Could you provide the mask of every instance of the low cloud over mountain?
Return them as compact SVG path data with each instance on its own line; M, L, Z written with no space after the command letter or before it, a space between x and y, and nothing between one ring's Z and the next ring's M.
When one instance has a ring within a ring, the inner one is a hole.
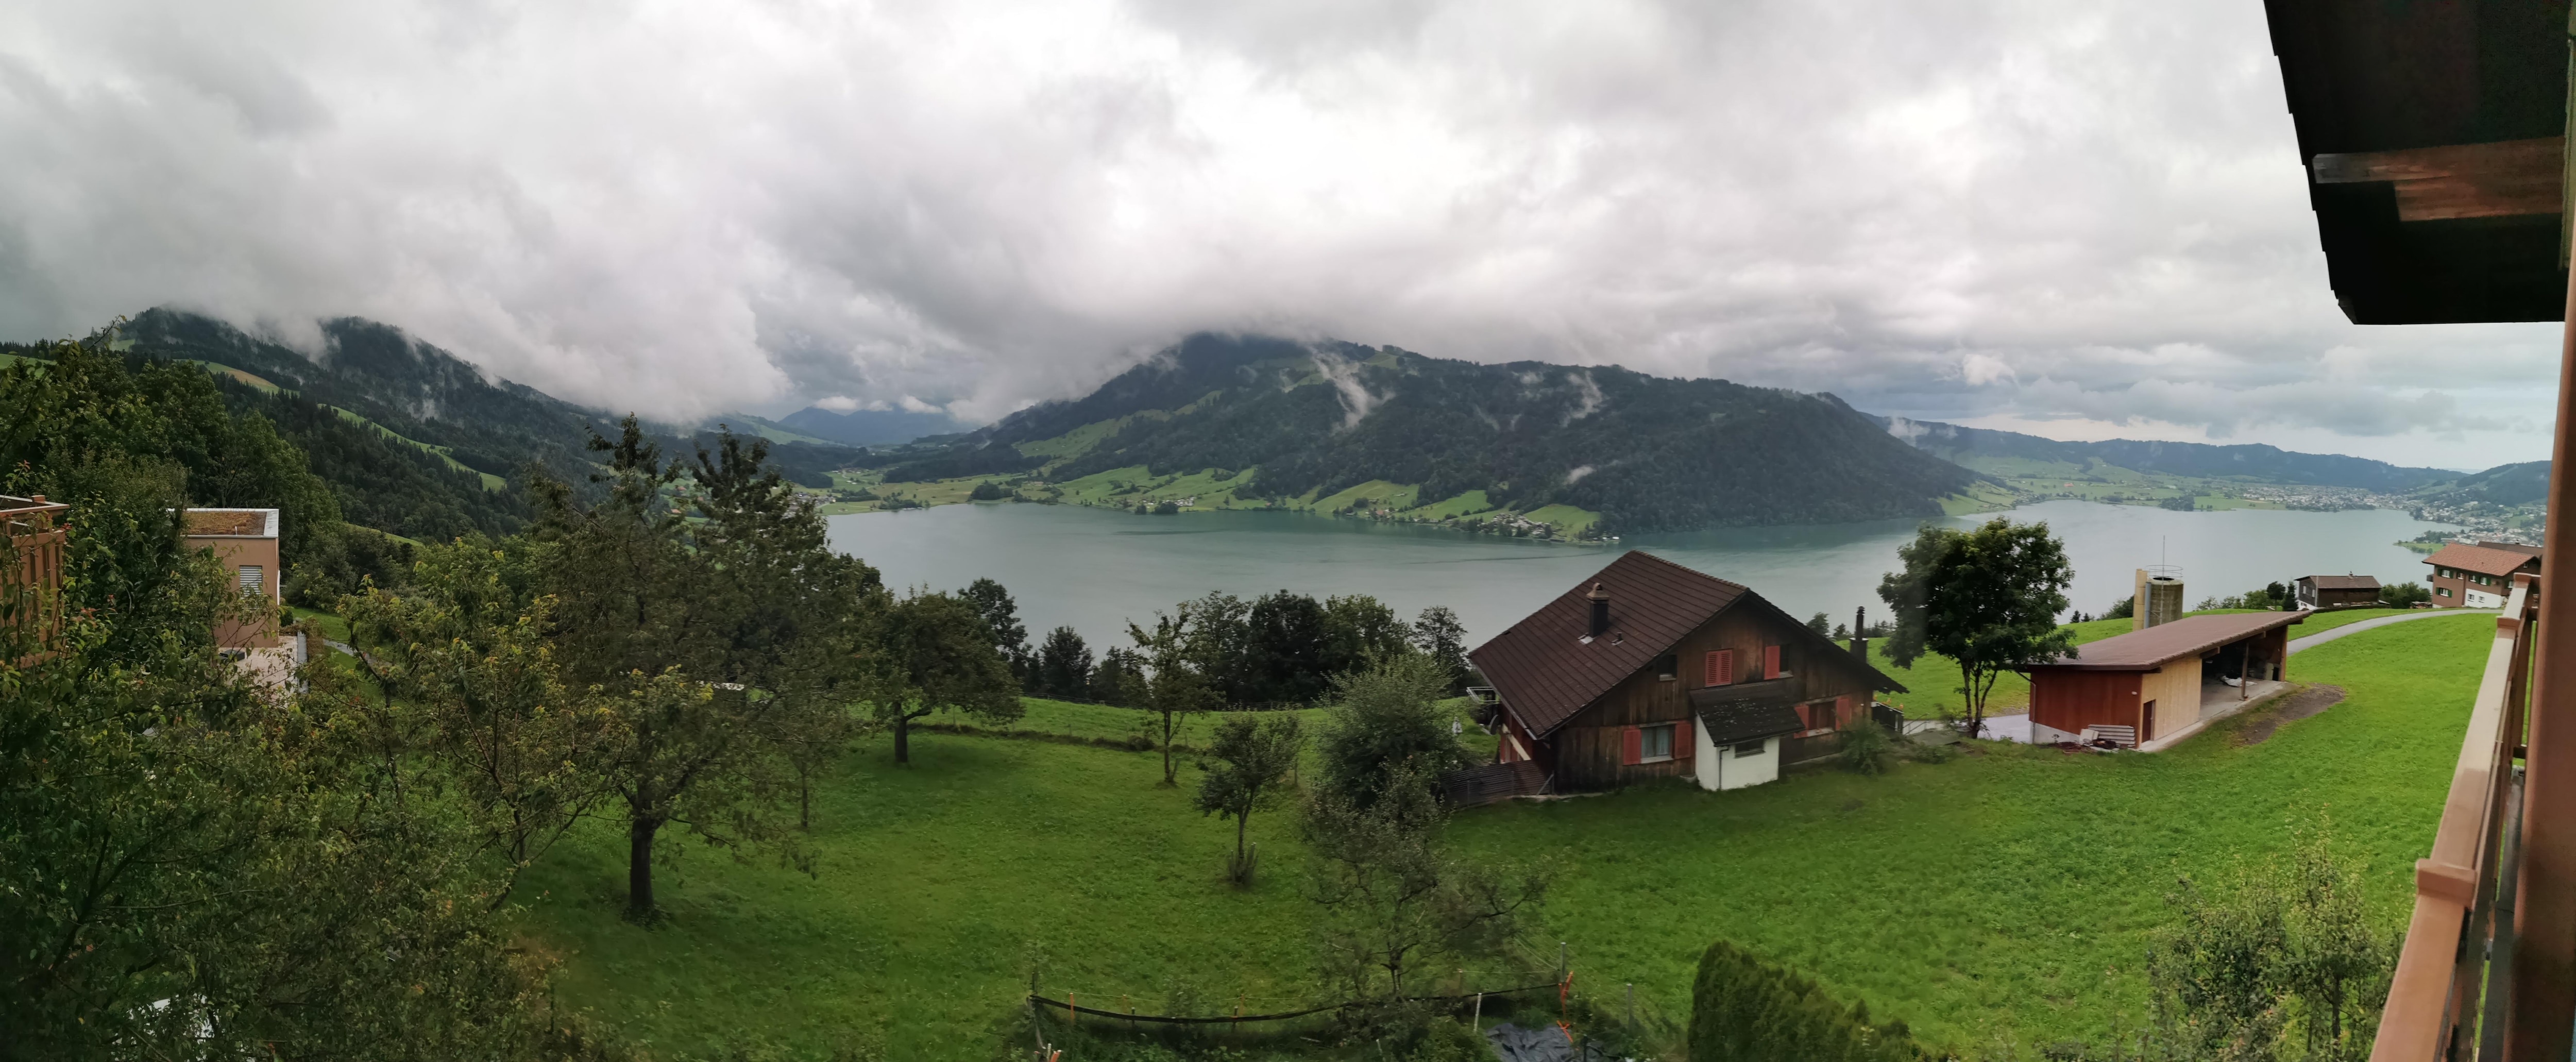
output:
M2057 435L2223 438L2466 468L2544 455L2555 326L2356 329L2333 306L2260 6L2214 1L1901 5L1775 0L1728 4L1199 3L977 1L905 9L840 5L495 7L391 1L203 7L108 1L0 9L0 337L34 339L161 303L198 308L309 345L321 317L375 317L567 399L681 420L736 408L938 408L972 423L1090 388L1181 335L1204 329L1366 337L1444 357L1598 364L1840 394L1865 409Z

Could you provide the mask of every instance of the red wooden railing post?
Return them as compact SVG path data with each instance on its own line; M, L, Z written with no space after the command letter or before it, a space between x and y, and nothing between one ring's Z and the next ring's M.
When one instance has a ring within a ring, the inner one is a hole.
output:
M2569 441L2576 428L2576 329L2576 313L2569 313L2562 328L2562 354L2544 537L2543 578L2533 650L2534 672L2529 707L2521 855L2512 968L2512 998L2506 1026L2506 1059L2561 1060L2570 1056L2571 1021L2576 1021L2576 710L2576 599L2576 581L2565 575L2576 556L2576 479L2568 474L2576 454ZM2548 585L2563 582L2571 592L2549 592ZM2576 285L2570 285L2568 306L2576 308Z

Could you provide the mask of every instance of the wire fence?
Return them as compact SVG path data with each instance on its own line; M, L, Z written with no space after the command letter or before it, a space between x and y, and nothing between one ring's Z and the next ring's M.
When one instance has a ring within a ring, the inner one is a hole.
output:
M1239 1025L1245 1023L1282 1021L1329 1012L1343 1011L1380 1005L1387 1001L1373 1000L1354 1000L1268 1014L1209 1016L1160 1015L1111 1010L1079 1005L1078 993L1068 992L1064 1000L1054 1000L1034 992L1027 996L1028 1002L1043 1013L1061 1012L1078 1024L1081 1015L1090 1015L1122 1021L1174 1025ZM1567 991L1571 978L1563 981L1459 994L1409 997L1403 1002L1420 1003L1457 1003L1548 990Z

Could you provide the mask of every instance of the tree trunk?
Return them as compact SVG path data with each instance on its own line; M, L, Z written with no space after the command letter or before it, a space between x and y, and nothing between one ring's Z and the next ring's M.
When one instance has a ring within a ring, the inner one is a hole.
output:
M908 765L908 724L911 717L908 713L899 713L895 719L894 734L895 762Z
M660 820L639 818L630 823L629 905L625 916L632 922L650 922L655 915L656 909L653 893L651 866L652 848Z
M1251 876L1250 869L1245 860L1246 830L1248 823L1248 808L1244 808L1242 814L1237 814L1238 826L1238 845L1234 865L1234 878L1237 885L1247 885Z
M1171 713L1163 713L1162 728L1163 785L1170 786L1175 784L1175 772L1172 753L1176 727Z
M799 782L800 798L800 807L799 830L803 832L810 832L810 778L800 776Z

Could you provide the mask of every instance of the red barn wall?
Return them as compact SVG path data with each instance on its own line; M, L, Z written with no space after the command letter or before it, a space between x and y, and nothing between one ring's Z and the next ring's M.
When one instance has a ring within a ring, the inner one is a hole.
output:
M2031 721L2071 733L2096 724L2139 726L2140 692L2143 672L2105 671L2061 669L2034 669L2031 678Z

